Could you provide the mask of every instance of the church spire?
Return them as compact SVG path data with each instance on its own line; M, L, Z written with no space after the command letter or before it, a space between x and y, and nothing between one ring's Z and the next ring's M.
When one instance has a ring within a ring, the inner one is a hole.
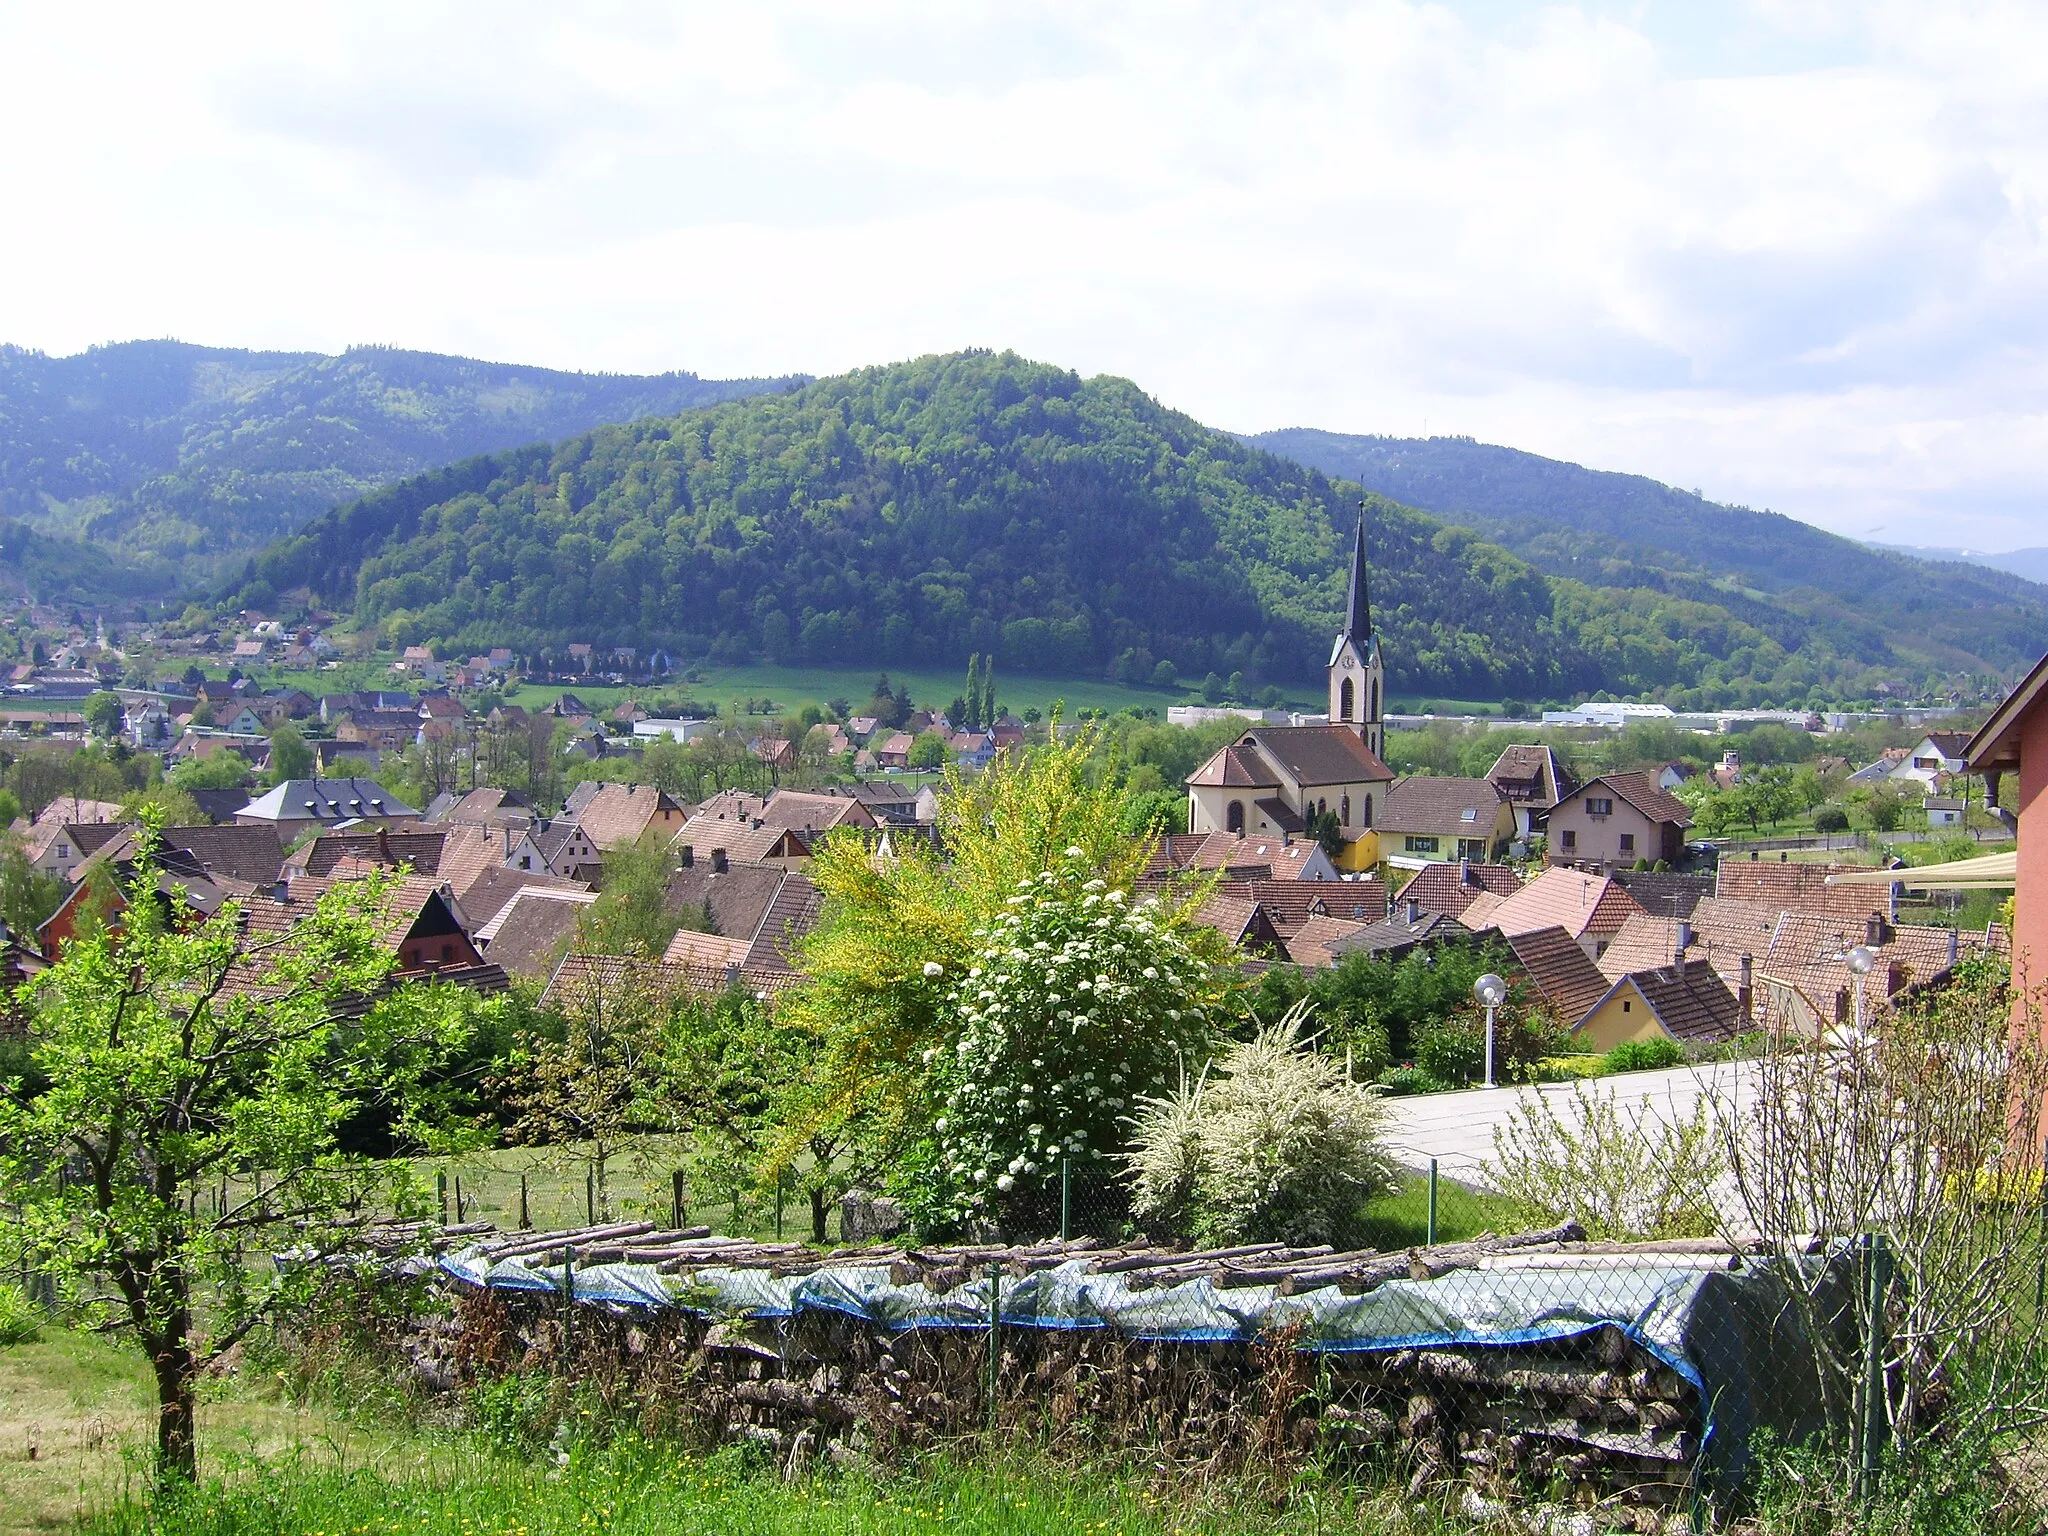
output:
M1339 639L1350 637L1363 653L1372 633L1367 579L1365 545L1365 504L1361 501L1352 554L1349 590L1344 623Z

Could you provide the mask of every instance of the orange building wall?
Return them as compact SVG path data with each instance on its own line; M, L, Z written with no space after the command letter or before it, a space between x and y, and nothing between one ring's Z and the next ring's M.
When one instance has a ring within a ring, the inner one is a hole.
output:
M2017 895L2014 940L2015 976L2028 991L2034 1005L2048 1017L2048 707L2036 707L2021 721L2021 758L2016 808L2019 819Z

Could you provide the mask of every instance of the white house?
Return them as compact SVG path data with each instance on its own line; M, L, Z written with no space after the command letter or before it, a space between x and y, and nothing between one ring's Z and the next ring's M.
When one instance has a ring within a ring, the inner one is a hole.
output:
M1963 828L1965 804L1962 799L1956 797L1931 795L1924 798L1924 807L1927 815L1928 825L1931 830L1958 829Z
M706 719L659 719L651 718L633 722L633 735L644 742L668 738L680 743L686 743L715 731L717 721Z
M1909 782L1931 787L1943 776L1959 775L1965 772L1964 752L1970 732L1935 732L1927 735L1892 765L1886 776L1894 782Z

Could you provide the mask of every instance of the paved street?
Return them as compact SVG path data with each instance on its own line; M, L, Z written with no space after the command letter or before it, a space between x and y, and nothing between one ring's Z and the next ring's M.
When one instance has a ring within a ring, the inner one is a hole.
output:
M1441 1176L1476 1185L1487 1184L1483 1166L1492 1155L1494 1130L1526 1095L1571 1099L1572 1083L1391 1098L1385 1101L1391 1116L1386 1138L1403 1163L1424 1170L1432 1156L1438 1158ZM1624 1106L1635 1107L1647 1099L1651 1116L1667 1122L1686 1116L1704 1094L1714 1094L1736 1104L1755 1070L1743 1063L1723 1063L1594 1079L1588 1086L1592 1092L1616 1094ZM1568 1107L1558 1105L1559 1113L1568 1115Z

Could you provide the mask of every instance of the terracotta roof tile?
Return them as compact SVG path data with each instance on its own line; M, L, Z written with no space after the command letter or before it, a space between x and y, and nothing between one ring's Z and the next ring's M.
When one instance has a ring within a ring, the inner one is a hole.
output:
M1550 926L1562 927L1575 938L1590 934L1603 937L1619 930L1630 914L1642 910L1612 878L1554 866L1491 909L1485 920L1508 937Z
M1413 775L1395 780L1384 792L1382 809L1375 824L1385 832L1491 839L1503 800L1498 789L1488 779Z
M1287 955L1295 964L1310 968L1326 968L1336 964L1345 951L1334 947L1367 931L1368 923L1323 916L1310 916L1285 941Z
M1892 887L1884 885L1827 885L1828 875L1853 871L1868 872L1866 867L1812 863L1775 862L1723 859L1718 866L1715 896L1769 906L1776 910L1859 919L1874 912L1890 917L1895 909Z
M1514 935L1507 942L1556 1018L1568 1028L1575 1028L1606 994L1611 984L1570 934L1562 928L1553 926Z
M1523 887L1520 875L1513 867L1479 862L1437 861L1428 864L1412 876L1395 895L1395 901L1416 900L1423 909L1462 918L1475 899L1484 892L1503 897L1515 894Z

